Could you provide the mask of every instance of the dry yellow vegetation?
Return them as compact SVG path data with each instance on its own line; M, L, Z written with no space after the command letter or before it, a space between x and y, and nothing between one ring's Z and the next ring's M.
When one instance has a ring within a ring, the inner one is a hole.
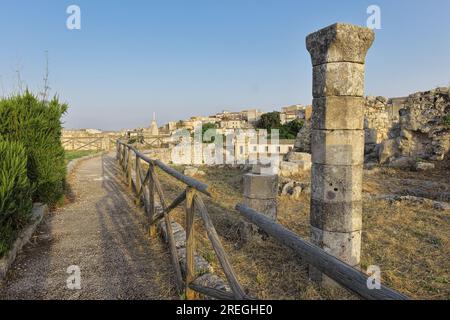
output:
M378 265L381 269L383 283L415 299L450 299L450 216L448 211L440 211L427 204L406 201L392 202L385 200L365 200L364 205L363 220L364 230L361 268L365 270L369 265ZM242 201L242 172L236 169L206 167L201 169L207 174L197 179L209 184L212 195L211 200L203 196L218 233L242 284L252 296L262 299L359 299L345 290L327 290L319 288L308 280L308 272L307 265L289 249L285 248L272 239L263 240L254 240L244 246L240 245L238 227L240 216L234 209L235 204ZM423 192L436 193L446 192L441 189L432 191L434 183L427 189L419 179L433 179L445 189L450 187L443 172L449 172L443 163L435 172L424 174L381 169L365 177L364 191L376 194L397 193L405 194L405 183L400 183L398 179L411 180L421 187ZM280 223L307 239L309 234L309 195L304 193L298 201L285 196L279 197L278 218ZM221 271L200 220L196 219L198 252L215 267L216 272L221 276ZM167 198L172 199L181 192L183 185L160 171L159 174ZM184 212L182 206L173 212L175 220L184 225ZM306 176L297 179L310 179Z

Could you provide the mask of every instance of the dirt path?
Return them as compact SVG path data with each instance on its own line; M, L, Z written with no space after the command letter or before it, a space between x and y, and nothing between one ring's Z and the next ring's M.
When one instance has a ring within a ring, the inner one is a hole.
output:
M70 179L70 184L75 197L74 201L53 213L44 220L32 240L18 257L4 282L0 284L0 299L171 299L176 298L169 256L165 247L159 239L149 239L145 231L145 217L142 211L135 206L119 176L116 161L112 155L105 156L83 161ZM72 265L79 266L81 273L81 290L68 290L66 283L68 277L67 268Z

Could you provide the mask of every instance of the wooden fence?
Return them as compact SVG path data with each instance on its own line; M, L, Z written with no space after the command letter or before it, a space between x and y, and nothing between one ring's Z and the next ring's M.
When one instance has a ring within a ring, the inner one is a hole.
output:
M92 137L86 136L74 136L70 137L62 137L61 142L65 150L72 151L106 151L113 150L117 140L117 135L116 137L104 136L96 136Z
M201 194L210 196L207 185L180 173L158 160L150 159L130 145L117 141L117 158L125 173L129 187L143 204L150 221L150 232L153 236L156 232L156 224L163 218L166 227L172 263L175 271L177 291L181 294L185 293L186 299L194 299L196 292L218 299L248 299L231 265L211 220L206 206L201 198ZM194 216L197 209L203 222L208 236L232 291L232 294L196 283L196 273L194 261L195 251L195 237ZM169 213L177 207L185 200L186 242L186 274L183 280L172 228L172 220ZM168 205L160 182L155 170L156 166L166 173L182 182L186 185L186 189ZM162 207L161 211L157 212L155 202L156 194ZM148 164L148 169L144 170L142 162Z
M380 289L369 289L368 284L368 276L362 272L345 263L333 256L327 253L321 248L301 238L296 234L284 227L261 214L242 204L238 204L235 209L249 221L257 226L282 244L290 248L299 256L307 262L341 285L364 299L377 300L408 300L406 296L392 289L382 285Z
M194 299L195 291L208 296L219 299L250 299L245 293L234 272L211 220L206 207L200 195L210 196L207 185L182 174L158 160L153 160L148 158L133 147L122 142L117 141L117 158L125 173L129 186L136 194L139 200L142 201L150 219L151 233L156 234L156 224L160 219L164 219L169 241L170 250L173 266L175 270L177 288L181 295L184 290L187 299ZM235 209L246 219L257 226L282 244L294 250L294 252L307 262L344 287L364 299L381 300L404 300L409 299L404 295L383 285L378 289L369 289L367 284L369 279L367 275L329 254L319 247L301 238L293 232L253 210L239 203ZM232 290L232 294L219 290L202 286L196 283L194 266L195 242L194 214L197 209L204 223L207 234ZM169 213L185 201L186 241L186 275L184 280L182 276L172 229L172 222ZM186 189L168 205L165 199L161 184L155 171L155 167L157 167L186 185ZM163 209L157 213L155 209L155 192L158 196ZM141 161L148 163L148 170L144 172ZM133 173L136 173L133 181Z

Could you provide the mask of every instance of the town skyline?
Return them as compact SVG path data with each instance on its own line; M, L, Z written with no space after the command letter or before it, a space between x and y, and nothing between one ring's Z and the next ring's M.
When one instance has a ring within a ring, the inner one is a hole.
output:
M308 34L337 21L344 21L365 27L370 16L366 11L374 3L370 1L348 1L341 3L324 0L306 3L302 1L232 1L222 2L198 1L186 3L182 1L163 2L136 1L131 5L115 2L81 0L76 2L43 0L31 2L4 0L0 14L0 29L7 30L2 37L3 46L0 57L1 94L8 95L17 91L19 74L22 88L28 87L35 93L42 91L45 72L45 52L48 52L50 96L58 94L62 101L69 103L69 109L63 120L66 128L96 128L107 130L147 126L152 113L156 111L160 124L198 114L212 114L226 109L239 110L258 108L266 112L294 104L311 105L311 63L304 39ZM394 1L380 0L375 3L380 8L381 29L376 29L376 42L368 55L365 95L397 97L439 86L449 86L450 62L447 54L450 50L450 43L445 41L450 24L446 16L450 9L450 2L443 0L435 0L424 6L422 1ZM66 21L71 16L66 10L75 3L80 9L80 30L67 29Z

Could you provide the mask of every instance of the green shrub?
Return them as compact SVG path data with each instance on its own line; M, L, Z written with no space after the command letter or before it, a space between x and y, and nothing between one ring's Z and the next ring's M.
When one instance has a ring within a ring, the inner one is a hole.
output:
M27 174L27 157L25 149L21 143L5 141L0 140L0 258L7 251L16 237L17 231L21 229L28 221L32 205L32 189Z
M266 129L270 135L270 131L273 129L279 129L279 139L296 139L297 135L300 130L304 125L304 120L296 119L287 123L283 125L281 123L280 116L279 112L274 111L274 112L267 113L262 115L260 120L257 122L256 127L259 129Z
M45 102L40 100L28 91L21 95L11 97L0 101L0 137L5 140L21 142L24 146L27 157L27 174L30 181L35 188L33 194L33 200L52 205L58 202L64 194L64 190L66 171L64 150L61 144L61 118L67 109L67 104L61 104L56 97L51 102Z
M450 128L450 115L446 115L445 117L444 115L443 121L446 126Z

